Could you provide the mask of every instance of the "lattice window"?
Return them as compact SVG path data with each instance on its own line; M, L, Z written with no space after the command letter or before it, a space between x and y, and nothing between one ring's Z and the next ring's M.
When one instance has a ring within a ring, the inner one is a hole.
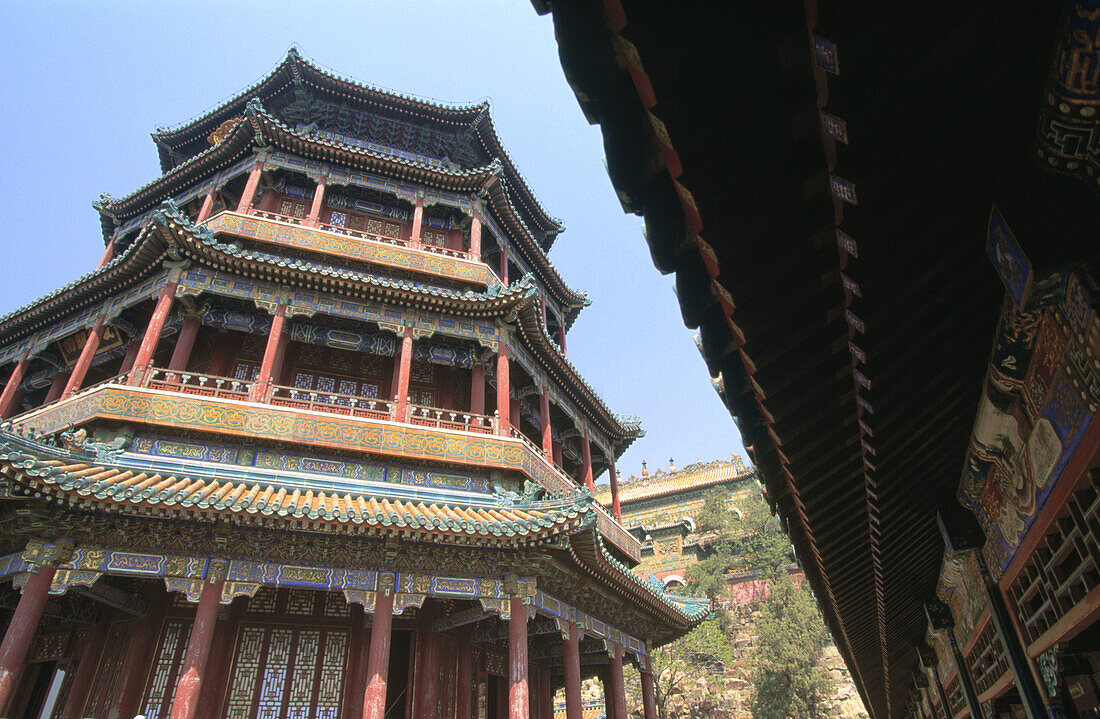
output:
M329 592L324 594L324 607L323 612L326 617L341 618L350 616L350 609L342 592Z
M294 634L294 629L271 629L265 660L265 665L262 674L261 686L255 715L257 719L276 719L280 718L285 691Z
M27 662L36 662L55 661L64 657L70 637L69 629L45 634L38 634L34 639L27 658Z
M169 620L165 623L160 644L156 653L148 687L146 691L146 702L143 714L149 719L158 719L170 716L174 697L174 693L189 638L192 622L184 620Z
M359 214L349 213L347 221L347 227L354 230L360 231L364 229L365 223L365 218Z
M343 227L346 225L348 217L346 212L333 211L330 213L329 224L336 226Z
M437 230L424 229L422 232L422 242L427 245L439 247L446 247L446 234Z
M225 713L226 719L250 719L258 673L263 655L265 632L264 627L251 627L247 626L242 628L236 654Z
M312 345L307 345L300 348L298 360L303 364L317 367L324 366L325 354L323 347Z
M256 592L253 597L248 600L247 609L248 613L267 615L272 615L276 613L277 598L278 596L276 589L271 587L260 587Z
M376 355L363 355L361 360L360 371L363 376L374 378L379 378L383 376L383 362L382 358Z
M297 616L312 616L315 612L317 592L303 589L290 589L287 593L286 607L285 612L290 615Z
M354 373L358 353L342 350L331 349L330 352L330 357L328 365L337 372L346 373Z
M316 390L323 392L335 392L336 386L336 379L332 377L318 376L316 379Z
M395 239L399 239L401 235L401 224L387 222L384 227L383 236Z
M1003 650L1003 646L996 634L995 628L992 621L988 621L976 641L967 658L967 662L970 666L975 685L979 694L983 694L995 684L1009 669L1007 658Z
M384 231L382 220L367 218L365 221L365 228L367 232L378 235L383 235Z
M117 693L121 667L133 626L128 622L119 622L113 624L108 631L95 679L83 712L82 717L106 717L111 703Z
M254 381L258 376L260 368L259 364L247 362L238 362L234 368L233 377L235 379L245 381Z
M293 386L300 389L311 390L313 387L315 377L312 373L300 372L296 372L293 381Z
M430 384L434 383L434 365L422 362L412 362L410 372L410 382L418 384Z
M950 705L951 716L955 716L962 712L966 707L964 696L959 679L956 675L951 682L944 688Z
M348 638L345 632L326 631L323 659L320 669L320 679L315 704L316 710L315 719L337 719L341 702L343 675L347 652Z
M1063 505L1062 516L1053 522L1035 550L1029 563L1008 589L1029 644L1037 640L1100 584L1100 471L1090 471Z
M247 359L261 359L266 349L267 335L249 334L245 336L240 352L240 356Z
M316 674L321 632L316 630L304 630L298 633L294 670L291 679L287 705L287 719L309 719Z
M299 202L288 199L284 199L281 201L279 214L298 218L302 218L306 216L306 206L304 202Z

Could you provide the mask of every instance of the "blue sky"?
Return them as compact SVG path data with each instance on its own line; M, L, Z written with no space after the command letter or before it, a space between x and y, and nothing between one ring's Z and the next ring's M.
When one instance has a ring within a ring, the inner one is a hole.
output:
M5 68L6 86L0 98L0 147L4 148L0 181L0 210L5 221L0 237L0 257L8 273L0 286L0 314L10 311L94 268L103 248L98 217L89 204L104 191L122 197L160 174L150 133L158 126L178 126L256 81L278 63L293 43L314 62L362 82L440 101L464 103L490 98L498 135L545 207L567 225L549 256L570 286L587 291L594 304L583 312L568 336L569 357L615 412L640 415L647 432L619 461L620 474L637 473L644 458L652 471L675 457L677 465L744 454L735 426L716 395L675 299L672 280L653 268L639 218L623 213L606 173L600 130L588 125L561 71L550 17L539 17L527 0L406 2L287 2L5 3L0 6L0 63Z

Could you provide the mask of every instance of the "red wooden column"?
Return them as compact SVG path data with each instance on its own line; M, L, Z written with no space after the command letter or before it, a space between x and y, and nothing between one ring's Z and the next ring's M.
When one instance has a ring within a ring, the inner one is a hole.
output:
M81 352L71 372L60 399L66 399L79 390L85 378L92 361L99 347L103 332L104 319L100 317L95 322L89 332Z
M528 674L527 621L527 611L521 596L513 595L510 599L509 642L509 719L529 719L530 704Z
M395 364L395 376L391 384L395 392L396 412L395 421L403 422L407 420L409 385L413 352L413 331L410 326L403 332L400 352L398 360Z
M251 401L266 402L275 377L281 373L281 367L276 366L280 353L280 346L287 342L285 323L286 304L280 303L277 307L273 317L264 354L258 374L250 393Z
M362 703L366 687L366 674L368 657L366 649L368 643L366 635L364 607L360 604L354 603L349 605L351 625L351 637L349 649L349 660L344 695L342 717L361 717L363 708Z
M6 419L14 413L13 411L16 405L16 397L19 387L23 380L30 360L30 351L24 353L22 357L16 364L0 395L0 418Z
M614 700L614 715L608 719L627 719L624 678L623 673L623 654L621 645L614 645L610 659L610 687Z
M610 489L612 500L612 513L616 520L622 523L621 510L614 454L608 453Z
M19 677L24 669L27 655L33 640L46 603L49 588L56 571L56 566L44 566L29 575L21 596L0 646L0 716L6 717L9 705L16 690Z
M114 237L105 245L105 250L97 266L97 269L102 267L108 263L114 256L115 244Z
M481 227L480 210L476 205L472 214L470 236L470 249L469 251L470 259L477 261L481 261Z
M148 324L141 342L128 383L132 386L142 384L149 369L174 299L177 283L173 280L168 282L162 290Z
M559 327L559 344L562 354L566 356L566 331L563 318L562 324Z
M508 272L508 253L507 248L501 240L500 249L500 277L504 285L509 285Z
M239 213L247 214L251 211L253 199L259 183L264 164L261 160L255 164L250 171L245 187L236 210Z
M119 673L120 679L108 711L108 719L126 719L141 713L141 703L149 668L153 662L162 624L167 605L167 592L160 584L149 587L152 591L147 595L149 600L149 610L145 617L134 620L130 626L129 639Z
M499 345L497 360L497 411L499 424L498 433L504 436L510 436L510 410L511 404L510 400L509 373L509 355L507 346L502 335Z
M553 463L559 468L563 466L562 449L562 442L554 440L552 443L552 455Z
M418 248L421 243L421 233L423 217L424 199L422 195L418 195L416 199L410 235L409 246Z
M590 441L589 437L586 433L582 438L581 444L582 454L583 482L586 487L594 492L593 472Z
M644 719L658 719L655 690L654 678L652 672L651 657L647 654L643 659L643 667L640 675L643 700Z
M204 198L202 206L196 219L196 223L200 224L210 217L213 207L217 187L213 185Z
M582 704L579 647L579 633L575 623L571 623L568 637L564 643L564 664L567 719L582 719Z
M192 314L187 316L180 331L169 362L168 369L177 372L186 370L201 324L199 316Z
M469 632L466 632L459 644L458 652L456 678L456 719L473 719L473 694L474 668L471 636Z
M84 705L101 658L105 641L113 619L113 611L109 608L103 607L98 621L89 634L80 654L62 713L60 719L80 719Z
M485 369L483 365L475 363L471 370L471 413L485 415Z
M539 715L541 719L553 719L553 696L554 692L551 674L551 665L549 661L545 661L540 664L538 671L540 676L539 693L537 698L537 702L539 706Z
M199 719L220 717L221 704L228 683L237 632L245 603L238 601L232 604L216 623L206 675L199 696L197 712Z
M48 404L60 398L64 388L67 384L69 378L72 373L68 370L61 370L55 375L49 388L43 400L43 404Z
M544 388L540 396L540 418L542 426L542 447L544 455L549 459L553 457L552 431L549 396L548 390Z
M128 344L120 367L119 374L124 375L131 371L133 367L143 339L140 335L135 334L130 340Z
M376 594L371 631L367 686L363 704L363 719L383 719L384 715L391 639L392 613L394 598L394 575L380 575L378 581L379 585Z
M176 686L170 719L194 719L217 620L219 604L225 582L224 576L211 577L204 581L202 593L198 605L179 681Z
M317 227L320 223L320 215L323 205L323 201L328 177L323 175L318 179L309 214L306 219L306 224L313 227Z
M436 719L439 698L440 686L438 681L441 651L439 634L434 630L433 624L438 614L438 606L430 599L426 599L420 611L418 626L420 656L416 664L417 675L414 679L414 687L416 687L416 707L414 715L420 719Z

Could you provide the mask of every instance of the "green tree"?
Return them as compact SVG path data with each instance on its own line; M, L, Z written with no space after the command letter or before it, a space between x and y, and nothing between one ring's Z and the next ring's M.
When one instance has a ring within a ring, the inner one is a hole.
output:
M819 719L826 716L825 703L834 691L833 680L819 664L827 636L821 616L808 589L794 584L789 576L784 573L772 580L770 595L759 604L759 614L756 624L757 637L750 655L750 680L754 688L752 710L754 719Z
M673 716L670 711L670 698L679 695L687 696L688 683L693 683L701 676L720 674L727 668L733 666L735 659L729 640L719 620L715 618L706 620L680 639L656 649L651 657L654 679L655 695L659 718L666 719ZM713 703L717 697L691 693L692 700L686 710L701 709L709 702Z
M727 572L739 569L756 569L766 578L772 578L784 567L792 563L792 553L789 541L783 533L778 521L772 514L760 490L753 486L748 495L733 502L728 490L713 489L704 496L704 504L696 519L697 529L701 535L701 542L705 547L703 557L686 571L690 591L716 599L725 590Z

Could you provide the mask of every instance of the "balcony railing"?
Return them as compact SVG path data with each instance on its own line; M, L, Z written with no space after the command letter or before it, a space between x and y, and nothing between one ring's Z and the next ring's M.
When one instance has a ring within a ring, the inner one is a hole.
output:
M497 418L479 414L449 409L409 404L405 421L414 425L487 434L496 434Z
M383 400L336 393L314 391L278 385L272 387L269 404L276 406L289 407L354 417L394 421L396 404Z
M305 218L294 217L268 211L252 210L249 214L254 216L286 223L301 226L305 226Z
M142 385L154 389L179 392L203 396L242 400L247 400L253 383L237 379L191 372L182 372L152 368L148 372Z
M180 372L151 367L136 387L127 386L128 375L120 375L82 389L70 397L21 414L12 421L39 434L50 434L103 415L101 404L106 402L111 405L110 418L177 427L189 427L191 423L205 431L213 429L207 420L198 417L215 416L225 400L248 404L250 414L276 414L282 411L311 411L343 416L348 421L384 421L406 426L406 432L416 427L454 431L459 448L449 455L449 461L468 461L483 467L491 453L501 467L522 471L552 492L565 492L579 483L546 457L541 448L513 427L501 433L499 418L457 410L409 404L400 418L397 402L273 385L261 401L252 396L255 382L194 372ZM124 400L134 390L140 393L151 390L194 396L186 402L215 403L197 405L204 411L194 412L190 408L173 417L154 417L139 403L130 403ZM600 504L596 502L597 526L604 538L636 561L640 559L640 543ZM518 441L523 451L507 461L485 449L492 444ZM260 438L276 437L267 421L245 428L244 434ZM363 449L361 440L328 439L332 445L348 450ZM312 425L322 420L308 420ZM73 415L75 405L81 409ZM417 456L415 450L407 456Z
M407 246L408 242L402 239L385 236L345 227L326 223L318 223L319 229L334 233L365 240L384 243L399 246Z

